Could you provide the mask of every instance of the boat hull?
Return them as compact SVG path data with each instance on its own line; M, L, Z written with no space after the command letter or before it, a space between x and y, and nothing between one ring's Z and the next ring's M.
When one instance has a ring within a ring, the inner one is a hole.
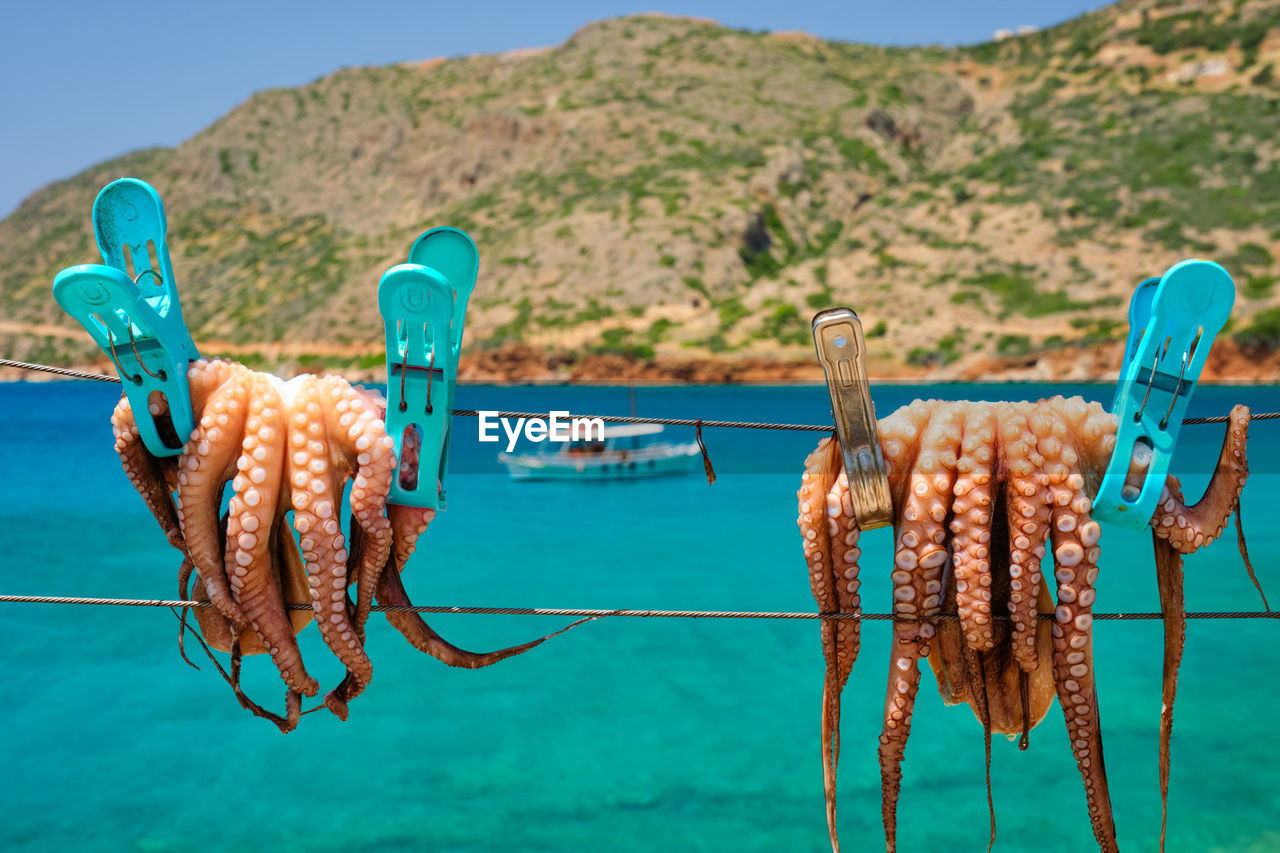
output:
M670 452L658 453L639 452L616 454L606 454L603 458L538 455L501 454L499 459L505 466L513 479L524 481L555 480L590 481L607 481L683 475L696 471L700 453L696 444L672 446Z

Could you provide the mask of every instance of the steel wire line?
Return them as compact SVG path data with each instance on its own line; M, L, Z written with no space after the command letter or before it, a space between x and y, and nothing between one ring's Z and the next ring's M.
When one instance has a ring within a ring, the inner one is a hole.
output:
M734 428L831 433L834 425L812 424L792 424L740 421L725 421L698 419L657 418L632 416L607 416L566 414L566 418L595 418L608 423L629 423L712 428ZM116 383L121 383L118 377L46 365L4 359L0 359L0 367L8 367L75 378ZM501 418L547 418L548 412L529 412L485 411L489 415ZM1215 416L1184 419L1183 425L1196 425L1228 422L1228 416ZM1280 419L1280 412L1251 413L1250 420L1267 420ZM481 413L477 410L453 409L454 416L477 417Z
M509 615L522 616L666 618L813 620L919 621L919 617L897 617L890 613L829 613L807 612L687 610L535 608L511 607L411 606L374 605L371 610L379 612L411 612L437 614ZM101 598L43 596L0 595L0 603L142 607L191 608L213 607L210 602L182 600ZM1200 611L1185 613L1187 619L1280 619L1280 611ZM1091 614L1094 620L1117 621L1159 620L1163 618L1159 612L1115 612ZM312 604L285 604L289 610L312 610ZM943 621L957 621L957 614L940 614L932 620ZM1053 620L1054 613L1039 613L1039 620ZM1009 621L1011 617L1002 615L991 617L998 621Z

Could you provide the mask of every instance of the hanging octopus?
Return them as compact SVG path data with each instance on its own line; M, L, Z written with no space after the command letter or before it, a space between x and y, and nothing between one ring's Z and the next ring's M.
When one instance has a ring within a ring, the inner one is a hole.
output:
M416 482L418 449L412 431L399 461L384 427L384 401L336 376L302 375L286 382L227 360L202 359L192 363L187 376L197 425L177 457L155 458L142 443L130 403L122 396L112 417L116 448L126 473L182 559L178 592L184 600L194 572L194 598L212 605L194 610L204 645L231 654L230 673L212 658L244 708L290 732L299 723L302 697L316 696L320 687L305 667L295 636L314 619L327 646L347 669L344 679L325 694L323 705L345 720L348 702L365 690L372 677L372 665L364 649L364 629L375 599L385 605L412 606L399 577L421 536L434 517L434 510L386 504L393 476L410 488ZM419 649L454 667L479 668L527 651L554 635L482 655L459 649L438 636L415 611L388 612L388 621ZM243 694L238 676L243 655L269 654L287 688L284 716L266 710ZM351 521L345 536L340 523L342 497L349 482ZM149 413L172 434L172 422L159 404ZM227 484L233 489L225 515L221 512Z
M922 657L928 660L946 704L968 703L983 727L989 773L992 732L1019 736L1025 750L1027 733L1046 716L1055 696L1063 710L1072 751L1083 781L1088 813L1099 848L1110 853L1117 845L1105 767L1093 666L1092 616L1099 565L1101 527L1090 515L1095 495L1115 445L1116 419L1098 404L1058 397L1033 403L915 401L880 421L879 434L894 508L893 631L888 683L879 753L886 850L896 849L896 808ZM1249 409L1234 407L1217 467L1201 502L1187 507L1177 479L1170 476L1151 522L1166 635L1160 757L1161 798L1166 804L1173 701L1184 636L1181 559L1219 537L1238 503L1248 472L1245 450ZM827 437L807 459L799 493L799 522L813 595L823 613L860 613L858 529L838 443ZM836 771L839 754L840 695L859 651L859 620L822 620L822 647L826 664L821 732L824 784L830 841L836 852ZM1057 597L1054 602L1040 569L1047 544L1051 548Z

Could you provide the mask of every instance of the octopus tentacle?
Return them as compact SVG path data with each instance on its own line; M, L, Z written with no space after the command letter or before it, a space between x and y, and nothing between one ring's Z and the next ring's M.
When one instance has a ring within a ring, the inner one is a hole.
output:
M804 556L808 565L811 590L820 612L835 612L837 608L836 586L838 582L832 566L831 528L824 520L828 511L828 499L837 478L837 471L841 467L839 446L834 436L822 439L806 460L798 497L799 509L798 524L801 530ZM840 691L836 686L838 668L837 651L838 622L823 619L820 623L821 642L825 667L822 702L821 734L823 779L829 834L833 852L839 849L836 825L835 779Z
M919 647L917 643L902 637L895 620L892 635L890 676L885 703L884 723L878 749L882 786L882 815L887 849L892 850L896 844L896 805L902 778L901 767L910 726L911 712L919 682L919 673L916 664ZM898 509L907 500L907 488L920 448L921 434L937 405L936 401L916 401L886 418L878 427L897 521ZM933 626L925 624L924 629L932 630Z
M310 604L304 568L286 516L281 515L271 536L271 570L278 580L286 604ZM243 655L263 654L269 652L257 634L251 631L245 631L246 625L237 625L226 618L217 608L195 608L194 613L204 639L214 648L229 653L234 638L238 638ZM300 632L311 620L310 610L288 609L288 615L294 634ZM201 601L210 601L205 584L196 584L193 591L194 599ZM224 573L233 573L237 564L224 556ZM223 517L220 529L226 530L229 513Z
M854 614L860 610L859 561L861 554L858 544L860 532L855 515L847 472L842 468L826 498L828 531L830 536L832 577L838 611L843 614ZM834 771L839 758L840 732L840 696L849 678L860 649L860 620L824 620L835 622L835 636L836 668L833 700L834 706L832 739L833 789L834 796Z
M990 555L992 515L992 492L991 488L995 435L995 413L991 405L976 405L969 410L964 423L961 450L953 492L952 546L957 610L967 647L975 651L989 651L994 644L991 616L991 587L992 583Z
M962 656L966 673L966 681L980 684L980 689L974 691L974 708L983 726L984 744L984 768L986 792L989 812L989 834L988 853L992 850L996 839L997 828L991 777L992 747L992 719L986 681L982 674L984 667L983 652L966 647Z
M385 516L386 501L395 464L394 441L387 434L374 402L337 378L326 377L320 380L320 395L327 395L334 404L325 407L327 428L336 448L343 448L355 465L350 501L353 519L366 537L360 562L356 567L357 599L352 625L361 638L372 605L378 576L387 562L392 538L390 523Z
M860 532L854 514L847 475L842 468L838 443L830 438L824 440L806 462L806 470L800 492L800 524L804 537L805 556L810 566L810 579L815 600L823 612L856 613L860 606L858 564L860 553L857 544ZM822 760L829 835L833 851L839 852L836 818L836 775L840 750L840 698L860 649L860 623L856 620L822 620L822 639L826 667L822 703ZM826 519L825 530L821 520L824 508Z
M1012 620L1011 637L1013 655L1023 672L1028 674L1039 666L1036 645L1038 591L1041 580L1040 564L1044 553L1051 511L1041 498L1044 493L1045 459L1038 447L1042 439L1052 447L1058 440L1052 436L1052 420L1045 411L1029 413L1019 406L1008 405L1001 429L1001 465L1010 473L1006 489L1008 526L1010 539L1010 592L1007 607Z
M887 850L896 848L896 806L902 780L901 765L910 728L910 718L920 678L918 661L929 654L929 643L936 633L934 622L941 609L942 568L950 557L945 544L946 523L960 447L962 423L959 406L947 404L937 405L920 433L919 444L905 499L895 520L894 610L892 659L879 752L882 782L882 804Z
M879 431L893 505L896 509L904 504L910 474L920 448L921 434L939 401L917 401L898 410L879 423Z
M272 539L278 519L282 475L286 421L283 400L265 375L253 375L251 382L251 400L245 426L241 455L236 463L239 470L232 482L234 494L230 502L226 533L227 564L231 588L252 628L261 640L290 689L309 696L318 692L318 684L306 672L283 597L281 581L271 558Z
M372 664L361 646L347 610L348 555L339 520L341 494L335 488L331 444L322 413L326 403L316 380L309 377L295 390L288 414L293 429L287 461L287 474L294 514L294 525L299 533L315 617L324 641L344 665L352 682L326 695L324 705L341 718L346 719L346 699L359 694L372 678Z
M1186 508L1178 479L1169 477L1152 521L1154 553L1165 636L1162 672L1162 701L1159 758L1158 762L1162 809L1160 851L1164 850L1167 826L1173 709L1176 697L1178 673L1185 645L1186 619L1183 591L1183 556L1211 543L1223 532L1232 512L1239 511L1239 498L1248 475L1246 444L1250 413L1246 407L1237 405L1231 411L1217 467L1201 500L1194 507ZM1262 592L1251 566L1240 527L1239 541L1242 558L1256 587Z
M142 497L172 546L180 551L185 550L178 514L166 482L164 468L166 463L150 454L143 443L128 399L122 396L111 417L115 442L115 449L121 460L122 467L134 488Z
M143 445L129 399L123 395L112 413L112 422L116 450L121 459L122 466L131 483L142 497L173 547L185 553L186 545L181 528L179 512L171 493L177 486L178 467L177 460L152 456ZM208 394L223 383L235 365L225 361L202 359L191 365L188 375L195 411L201 411ZM162 401L153 405L153 415L159 415L167 409Z
M1152 520L1152 527L1158 537L1168 540L1175 549L1184 554L1191 553L1212 542L1221 534L1238 504L1239 498L1248 476L1246 445L1250 414L1249 408L1237 404L1229 414L1229 421L1218 463L1210 482L1201 500L1191 507L1185 506L1180 495L1180 485L1176 477L1169 477Z
M910 479L909 492L896 524L895 570L893 574L895 615L907 618L915 616L926 620L935 618L940 610L942 586L941 579L942 568L949 556L945 543L946 527L960 445L961 420L958 407L943 404L932 417L921 435L919 450Z
M228 649L231 653L231 673L224 668L213 654L208 641L183 618L179 616L179 645L181 649L186 631L191 631L197 642L217 671L232 688L240 705L255 715L273 722L284 734L293 731L301 715L301 695L289 689L286 694L286 716L281 716L269 711L252 701L243 691L239 682L239 673L241 653L237 636L228 642ZM189 563L185 563L180 575L180 594L185 598L186 577L190 576ZM197 586L195 593L197 600L208 601L204 591ZM231 626L216 610L213 615L225 626ZM193 668L200 669L195 664L187 661Z
M1246 540L1243 527L1240 507L1238 503L1235 516L1238 535L1237 539L1238 549L1250 580L1259 594L1265 611L1271 612L1268 600L1252 565L1248 552Z
M1096 495L1115 449L1118 424L1118 417L1096 402L1085 402L1080 396L1064 400L1057 410L1067 423L1072 440L1071 446L1078 456L1078 471L1085 479L1087 493Z
M237 445L224 437L241 435L248 410L249 383L246 377L238 376L220 386L209 395L203 411L186 447L178 478L177 508L179 521L188 552L213 603L222 615L238 625L245 625L247 620L243 610L233 597L225 570L219 531L217 525L224 485L236 473Z
M188 372L188 387L194 408L198 411L202 408L207 396L223 384L233 375L249 373L248 368L235 362L220 358L201 358L191 363Z
M242 656L238 635L231 642L230 674L223 670L206 646L205 651L231 686L242 708L248 710L256 716L266 719L276 724L282 734L288 734L296 728L301 715L301 694L291 688L286 690L286 714L282 716L269 711L249 698L244 692L240 683Z
M1162 617L1164 624L1164 643L1162 673L1162 698L1159 755L1158 764L1162 811L1160 850L1164 851L1167 825L1173 707L1176 698L1178 673L1185 645L1186 617L1183 589L1183 558L1170 542L1153 533L1156 572Z
M523 653L577 626L600 618L594 616L580 619L555 632L519 645L484 653L475 653L458 648L441 637L414 611L387 611L387 620L416 648L450 666L469 669L482 668ZM414 550L418 538L434 517L435 510L389 504L388 512L393 532L392 563L387 565L379 575L377 598L379 604L396 607L411 607L412 603L403 587L400 574Z
M1087 806L1095 838L1104 853L1118 850L1103 757L1100 719L1092 661L1092 605L1096 596L1094 589L1098 568L1100 526L1089 517L1091 503L1082 491L1076 491L1068 507L1055 506L1052 515L1051 534L1058 591L1058 601L1053 624L1053 670L1060 703L1064 711L1069 739L1085 788Z
M179 568L178 581L178 601L188 601L188 583L191 575L194 571L194 566L189 558L184 558ZM179 653L184 662L196 670L201 669L190 660L185 651L185 636L187 628L187 619L189 608L180 608L179 619L178 647ZM177 612L178 608L172 608Z
M933 635L934 626L926 622L920 625L920 636L905 636L898 630L896 621L890 657L890 675L886 693L884 725L879 740L878 754L881 772L882 792L882 812L887 852L896 851L896 807L901 788L902 772L901 767L910 730L912 712L920 681L918 659L927 653L927 646L922 648L921 639L926 640Z

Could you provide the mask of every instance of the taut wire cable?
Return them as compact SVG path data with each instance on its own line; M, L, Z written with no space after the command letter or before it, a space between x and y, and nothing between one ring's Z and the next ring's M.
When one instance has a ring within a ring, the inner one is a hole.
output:
M594 617L746 619L801 620L920 621L916 618L897 617L890 613L831 613L809 612L624 609L589 609L498 607L431 606L421 605L403 606L373 605L372 610L378 612L411 612L435 614L466 614L571 617ZM209 602L182 600L95 598L43 596L0 595L0 603L145 607L198 608L214 606ZM1187 619L1280 619L1280 611L1200 611L1185 613ZM1136 621L1159 620L1163 618L1159 612L1092 613L1093 619L1111 621ZM285 604L289 610L313 610L313 604ZM957 614L942 614L931 618L940 621L957 621ZM1038 618L1046 621L1054 619L1054 613L1039 613ZM1008 621L1011 617L1003 615L992 616L995 621Z
M738 421L726 421L699 419L658 418L634 416L566 415L566 417L595 418L607 423L631 423L714 428L734 428L831 433L835 427L829 424L796 424ZM64 376L120 384L118 377L46 365L29 363L0 358L0 366ZM507 419L532 418L546 418L547 412L534 412L486 411L487 415ZM1184 419L1183 425L1196 425L1229 422L1227 415ZM1269 420L1280 419L1280 411L1275 412L1251 413L1250 420ZM454 409L452 415L466 417L477 417L481 413L476 410Z

